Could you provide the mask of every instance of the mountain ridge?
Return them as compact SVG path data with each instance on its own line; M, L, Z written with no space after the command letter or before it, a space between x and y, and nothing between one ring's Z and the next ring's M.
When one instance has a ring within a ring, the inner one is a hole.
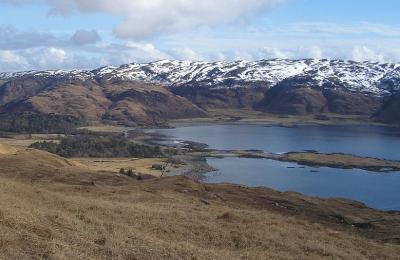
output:
M400 89L400 64L391 63L361 62L338 60L314 60L308 59L292 60L275 59L271 60L219 62L181 61L164 60L150 63L134 63L122 65L118 67L111 66L103 67L93 70L55 70L0 73L0 114L10 114L32 112L44 115L68 116L59 120L69 122L71 117L94 123L114 123L132 126L139 125L153 125L171 119L205 116L208 109L252 109L277 114L289 114L296 115L330 113L368 116L385 123L400 124L396 108L400 100L398 93ZM52 122L54 118L47 120Z
M177 87L192 86L215 88L232 88L262 84L267 87L272 87L289 78L301 78L309 84L325 88L343 88L350 91L354 91L379 96L389 95L400 90L400 64L393 63L363 62L357 62L348 60L308 59L291 60L287 59L270 59L272 60L248 61L218 62L188 61L164 60L147 63L134 63L117 66L107 66L92 70L61 70L31 71L7 73L0 73L0 80L6 80L27 77L43 77L62 78L82 80L126 80L139 81Z

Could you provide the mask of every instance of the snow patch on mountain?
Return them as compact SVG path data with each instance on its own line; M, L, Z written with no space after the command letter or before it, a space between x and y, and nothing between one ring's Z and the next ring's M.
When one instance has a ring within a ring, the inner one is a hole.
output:
M8 73L9 72L1 73L0 74L0 79L7 80L5 79L10 79L27 78L32 77L37 78L41 77L46 78L68 78L82 80L88 80L93 78L94 74L93 73L89 71L79 70L48 70L46 71L27 71Z
M58 77L85 80L97 79L114 80L131 80L162 84L168 86L180 87L191 86L200 86L212 88L224 88L250 86L255 83L259 83L266 87L272 87L284 80L291 79L300 79L305 86L335 88L343 88L348 90L378 95L386 95L400 90L400 64L387 64L372 62L359 62L339 60L317 60L307 59L299 60L271 59L273 60L249 61L219 62L181 61L165 60L142 64L136 63L128 64L117 67L109 66L90 71L72 70L32 71L12 73L0 73L0 79L5 79L27 77Z

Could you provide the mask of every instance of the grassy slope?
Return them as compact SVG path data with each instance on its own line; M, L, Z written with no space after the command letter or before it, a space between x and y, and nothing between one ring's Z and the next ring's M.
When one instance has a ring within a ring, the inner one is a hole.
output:
M0 156L0 243L0 259L27 259L38 258L71 259L228 259L247 258L255 259L278 258L286 259L301 258L319 259L323 257L332 258L361 259L366 258L377 259L390 258L395 259L400 253L400 245L395 243L400 226L400 216L366 209L355 202L312 198L293 193L280 193L267 189L252 189L229 185L206 185L193 182L183 177L176 177L140 182L106 173L91 172L81 166L43 152L19 150L17 154L4 154ZM350 224L363 223L369 220L375 220L368 229L357 229Z

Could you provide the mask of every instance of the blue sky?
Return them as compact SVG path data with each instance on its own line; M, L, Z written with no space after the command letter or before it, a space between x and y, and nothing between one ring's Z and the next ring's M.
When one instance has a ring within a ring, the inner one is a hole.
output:
M147 62L162 59L216 60L231 60L240 59L251 60L275 58L327 58L350 59L359 61L370 60L381 62L400 62L400 20L398 16L400 1L394 0L251 0L108 0L0 0L0 34L0 71L40 69L88 69L106 65L116 65L131 62Z

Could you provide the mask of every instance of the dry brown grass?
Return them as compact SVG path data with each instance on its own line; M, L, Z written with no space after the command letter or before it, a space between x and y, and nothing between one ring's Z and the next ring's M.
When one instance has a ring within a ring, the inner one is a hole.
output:
M0 138L0 144L7 145L9 145L21 147L27 147L36 142L47 141L59 142L60 137L64 136L65 135L51 134L34 134L30 135L26 134L10 134L8 138Z
M152 167L154 164L165 165L166 163L166 159L158 158L145 158L141 159L135 158L76 158L72 160L79 163L85 165L89 169L93 171L104 171L118 173L122 167L126 170L131 169L136 173L139 173L145 175L150 175L160 177L163 171L153 169Z
M120 133L129 130L133 130L136 128L128 127L119 126L107 125L94 125L96 126L93 126L81 127L77 129L87 130L92 132L109 133Z
M184 177L173 177L141 182L124 177L118 177L112 173L96 173L49 154L32 150L20 151L17 155L0 156L0 259L224 259L396 259L400 252L399 244L381 242L383 237L392 237L399 232L400 216L367 209L356 203L343 201L312 198L293 193L280 193L267 189L253 189L230 185L208 185L196 183ZM347 224L352 221L364 221L368 219L383 219L364 232ZM339 222L331 216L342 216L346 223Z
M8 155L12 154L11 155L15 154L18 150L14 147L6 145L0 143L0 155Z

